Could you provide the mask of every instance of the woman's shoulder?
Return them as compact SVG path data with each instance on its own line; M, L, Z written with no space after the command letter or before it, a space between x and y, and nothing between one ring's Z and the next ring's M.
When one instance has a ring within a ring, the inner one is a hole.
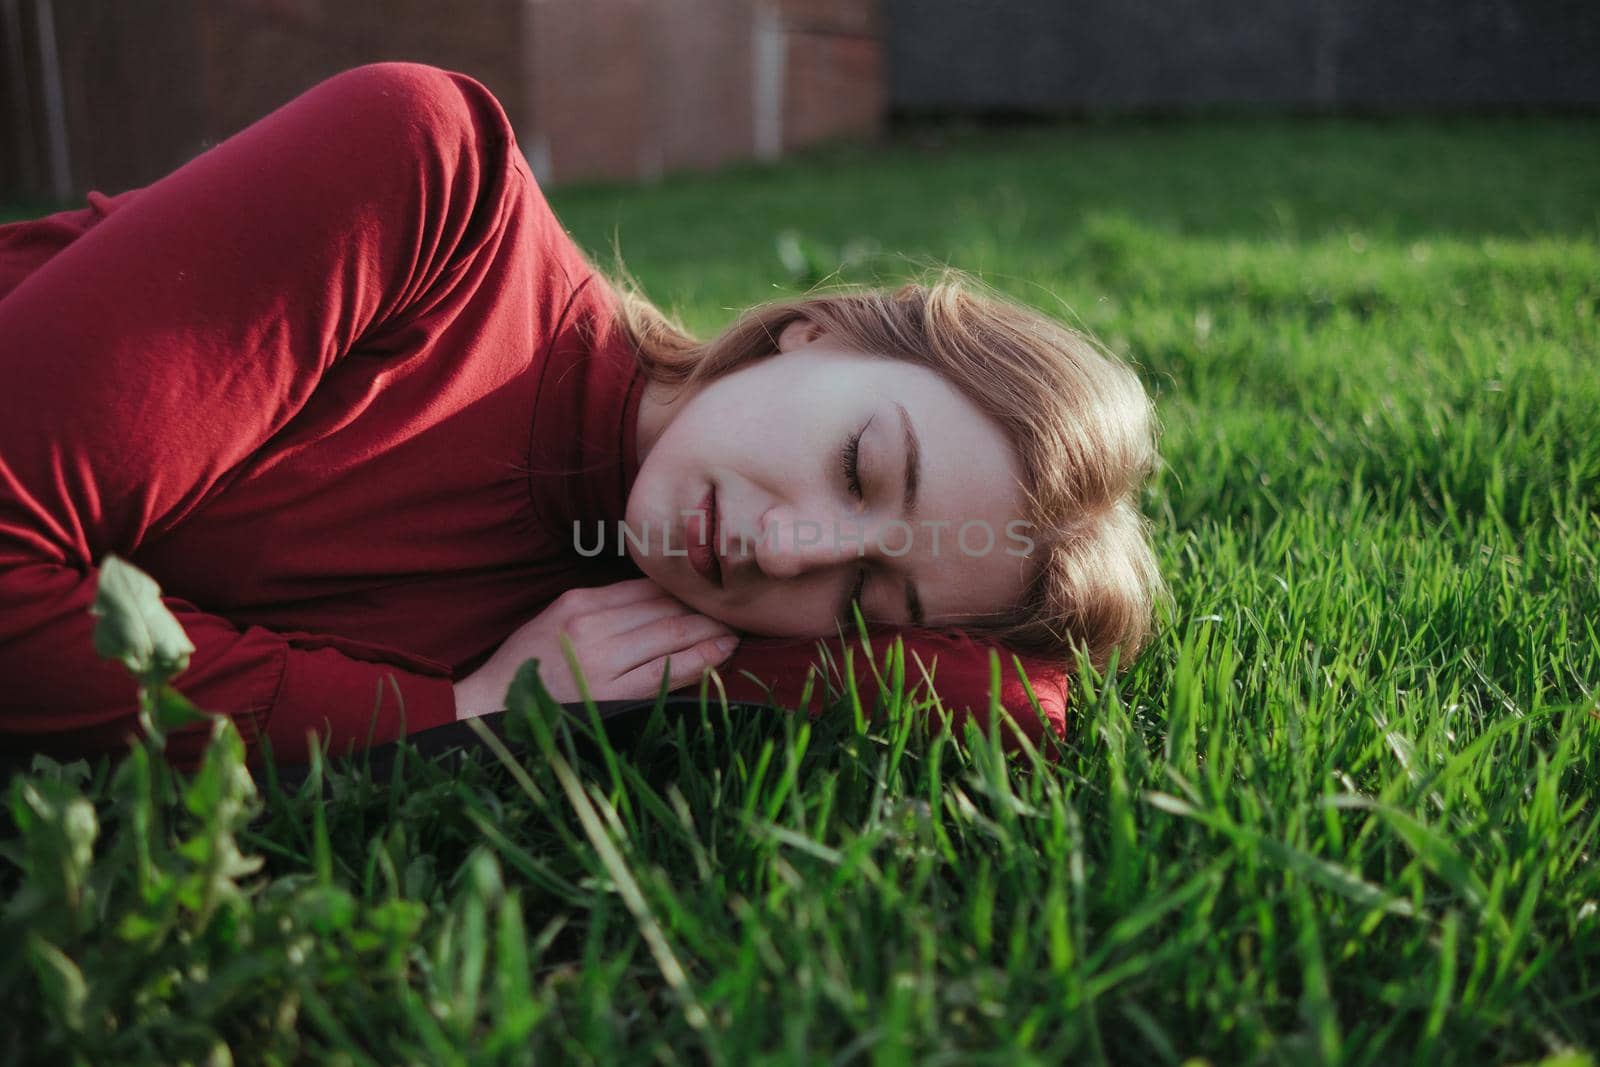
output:
M488 87L470 75L415 61L380 61L349 68L324 80L307 92L335 111L340 121L354 124L370 132L383 131L395 149L431 152L458 150L490 151L505 158L507 148L515 144L515 136L503 105Z
M413 61L383 61L350 68L319 85L315 91L365 131L369 123L393 130L392 142L407 157L387 161L395 168L411 164L437 162L445 173L463 176L462 164L468 161L476 175L476 195L469 220L459 238L463 248L505 225L530 259L537 318L552 335L588 322L590 331L606 331L616 311L616 293L553 210L520 147L504 107L483 83L469 75ZM452 180L450 194L460 192Z

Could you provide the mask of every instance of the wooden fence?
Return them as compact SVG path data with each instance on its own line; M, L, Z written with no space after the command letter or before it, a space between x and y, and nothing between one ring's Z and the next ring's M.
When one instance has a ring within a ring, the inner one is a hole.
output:
M0 108L0 196L75 201L91 188L110 193L147 184L328 76L361 63L392 59L421 61L468 73L485 83L504 104L537 177L544 183L589 179L638 179L740 159L769 159L829 137L876 137L885 122L886 99L880 0L321 0L0 0L0 59L5 105Z

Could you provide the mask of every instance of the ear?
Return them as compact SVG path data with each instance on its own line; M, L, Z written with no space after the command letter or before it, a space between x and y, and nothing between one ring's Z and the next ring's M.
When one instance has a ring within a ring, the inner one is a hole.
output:
M786 353L804 347L821 336L822 331L817 324L801 316L783 327L778 337L778 351Z

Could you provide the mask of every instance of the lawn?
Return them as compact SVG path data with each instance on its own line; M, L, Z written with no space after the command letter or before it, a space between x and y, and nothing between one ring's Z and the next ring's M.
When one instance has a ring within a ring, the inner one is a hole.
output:
M14 789L0 961L0 1055L62 1062L163 1061L255 1062L1078 1063L1591 1063L1600 1043L1600 122L1572 120L1218 121L923 131L878 150L841 145L780 168L743 166L643 187L553 188L549 200L580 243L605 264L614 238L648 292L709 333L741 307L828 279L890 282L948 262L1091 331L1136 363L1159 399L1165 464L1145 498L1176 606L1147 655L1111 684L1083 677L1058 760L1003 759L985 738L914 731L927 707L898 705L875 719L843 702L818 721L729 715L715 703L696 721L660 719L627 747L576 746L544 724L531 686L518 691L528 763L402 764L391 777L329 766L296 791L251 791L226 743L186 789L137 758L121 776L45 768Z

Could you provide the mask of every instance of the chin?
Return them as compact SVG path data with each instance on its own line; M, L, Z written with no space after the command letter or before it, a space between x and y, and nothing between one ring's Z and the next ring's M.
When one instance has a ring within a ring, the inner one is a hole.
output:
M673 586L673 582L662 574L665 561L657 556L643 556L639 555L632 542L627 542L627 555L634 565L649 579L674 596L678 595Z
M700 589L685 590L664 586L671 595L680 600L701 614L738 629L737 625L726 618L724 613L716 602L706 597Z

